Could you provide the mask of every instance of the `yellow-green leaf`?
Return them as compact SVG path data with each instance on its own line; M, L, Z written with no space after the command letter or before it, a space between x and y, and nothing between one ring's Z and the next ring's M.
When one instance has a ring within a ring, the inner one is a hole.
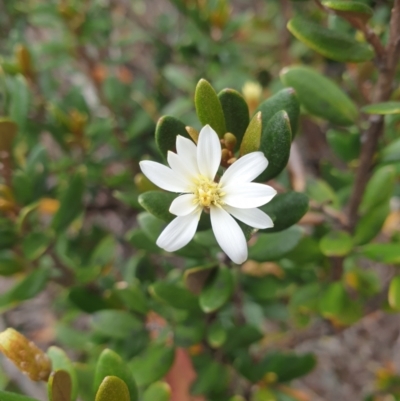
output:
M117 377L113 376L107 376L103 381L100 386L96 394L95 401L130 401L128 388L124 381Z
M387 102L377 103L368 105L363 107L361 110L366 113L371 114L387 115L388 114L400 114L400 102L393 101L389 101Z
M71 401L72 387L72 381L69 373L63 370L56 370L50 375L48 383L48 393L49 401Z
M261 137L262 129L262 123L261 112L257 112L250 122L247 128L240 146L240 154L243 155L253 152L258 151L260 146Z

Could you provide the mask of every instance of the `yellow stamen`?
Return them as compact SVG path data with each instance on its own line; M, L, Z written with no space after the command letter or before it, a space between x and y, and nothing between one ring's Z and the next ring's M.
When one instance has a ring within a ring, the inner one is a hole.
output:
M222 206L224 203L222 199L225 194L221 191L220 184L210 180L207 177L200 176L195 180L193 192L195 196L195 200L194 202L205 208L209 208L211 206Z

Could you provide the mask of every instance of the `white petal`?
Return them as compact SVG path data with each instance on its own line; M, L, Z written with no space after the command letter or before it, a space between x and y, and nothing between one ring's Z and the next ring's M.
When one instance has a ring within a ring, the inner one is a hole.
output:
M253 152L243 156L231 165L225 172L220 181L222 186L228 185L236 183L249 182L253 180L258 176L266 169L268 165L268 161L262 152Z
M255 183L242 183L238 185L232 184L223 188L226 195L223 197L223 201L229 206L246 209L258 207L263 205L269 202L276 194L276 190L273 188L267 185Z
M178 216L185 216L191 213L198 207L198 203L195 203L195 195L193 194L184 194L174 199L170 206L169 211L173 214L177 215Z
M197 150L197 161L200 173L209 179L213 180L216 174L220 164L221 160L221 146L219 138L215 131L207 124L200 132L198 141Z
M159 163L151 161L141 161L139 164L142 171L145 176L151 181L159 187L165 190L173 192L187 192L187 182L183 180L180 176L177 176L173 170Z
M156 244L161 248L169 252L173 252L183 247L189 243L193 237L196 231L198 224L201 211L199 210L198 212L194 213L184 216L180 216L174 219L163 231L158 238Z
M190 140L178 134L176 142L176 147L178 155L184 162L184 163L193 176L196 176L200 174L197 163L197 148L195 144Z
M274 226L272 219L265 213L261 210L256 208L249 209L237 208L226 205L224 205L224 209L234 217L239 220L251 227L262 229L269 228Z
M193 185L193 181L194 177L197 177L197 174L194 175L188 168L187 170L187 165L185 165L184 160L177 155L176 153L169 151L168 152L167 157L168 163L175 174L181 178L181 179L187 183L187 187L189 188Z
M247 258L248 253L246 240L242 230L241 229L238 224L224 209L216 207L210 207L210 214L212 227L216 240L222 249L234 263L239 264L243 263Z

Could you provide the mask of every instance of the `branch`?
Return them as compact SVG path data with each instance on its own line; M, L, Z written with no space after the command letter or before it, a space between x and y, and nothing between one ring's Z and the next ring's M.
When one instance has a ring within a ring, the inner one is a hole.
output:
M374 157L377 147L379 139L383 131L384 123L383 116L377 115L372 115L369 119L370 124L368 129L364 132L361 139L362 145L359 168L358 168L352 194L349 202L348 209L349 228L352 232L357 224L358 218L357 211L362 199L367 184L369 180ZM393 82L395 75L397 63L399 59L400 47L400 0L395 0L391 15L388 44L385 50L385 54L378 66L379 73L378 80L374 90L373 103L388 101L393 90Z

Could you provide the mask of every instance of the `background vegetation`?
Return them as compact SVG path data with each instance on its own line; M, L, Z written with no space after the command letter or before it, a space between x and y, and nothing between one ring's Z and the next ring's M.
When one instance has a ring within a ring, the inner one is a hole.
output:
M397 70L400 51L400 1L178 0L29 0L7 0L0 3L0 267L1 351L29 376L28 380L4 358L0 377L0 400L7 401L47 400L61 401L80 399L84 401L185 401L189 400L232 401L355 400L384 401L400 399L398 331L400 304L400 138L400 95ZM261 231L250 237L249 260L241 266L231 265L222 255L206 223L188 246L172 255L161 251L154 242L170 217L167 211L169 199L141 175L138 163L142 159L163 160L162 154L181 126L200 127L214 118L212 114L198 120L203 105L193 98L206 86L205 78L219 94L227 127L240 139L256 111L262 111L262 128L252 131L250 139L258 140L272 167L262 178L279 191L277 197L263 208L275 220L275 228ZM43 348L45 353L16 332L14 328ZM173 125L165 125L164 115L173 116ZM278 124L288 114L290 125ZM155 142L155 130L164 138Z

